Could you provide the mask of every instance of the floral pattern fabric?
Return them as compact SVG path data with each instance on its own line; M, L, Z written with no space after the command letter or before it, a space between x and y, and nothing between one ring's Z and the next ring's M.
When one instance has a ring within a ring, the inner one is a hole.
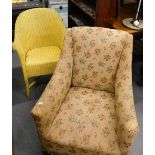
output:
M73 41L74 45L73 47L74 51L73 54L74 60L73 71L72 84L75 86L85 87L94 89L103 90L110 92L114 92L115 90L115 79L118 63L125 44L126 35L123 34L126 33L122 31L118 31L104 28L92 27L93 28L87 27L80 27L76 28L73 28L72 33Z
M34 117L37 127L38 131L41 141L44 136L49 129L62 103L62 102L66 95L69 90L71 84L72 70L73 63L72 50L72 44L71 31L69 28L66 32L64 43L64 45L60 59L58 63L55 71L52 77L45 90L41 96L39 100L35 106L32 111L32 116Z
M35 120L42 145L45 150L49 151L57 152L64 155L127 155L129 152L137 132L138 132L138 125L134 105L132 89L132 72L131 68L132 56L132 46L133 40L131 35L125 32L103 28L91 27L79 27L75 28L69 29L66 32L63 50L54 74L46 89L32 111L32 114Z
M117 123L117 128L118 142L120 146L120 149L123 154L127 154L131 148L132 145L135 137L139 129L135 111L134 100L133 101L132 81L132 52L133 42L133 38L131 35L127 34L126 36L126 40L124 48L120 58L120 60L117 71L115 82L115 99L116 103Z
M68 145L77 148L83 148L87 154L91 155L96 152L101 155L105 153L114 154L120 154L119 146L118 145L116 135L116 114L115 107L114 94L101 91L84 88L76 87L71 87L63 103L59 112L54 120L51 128L51 132L48 134L47 139L50 139L52 145L52 141L58 144L62 144L64 146ZM81 155L83 153L75 150L74 154ZM52 150L52 146L50 151L57 151L54 149ZM58 149L57 152L62 151ZM71 151L70 154L73 154Z

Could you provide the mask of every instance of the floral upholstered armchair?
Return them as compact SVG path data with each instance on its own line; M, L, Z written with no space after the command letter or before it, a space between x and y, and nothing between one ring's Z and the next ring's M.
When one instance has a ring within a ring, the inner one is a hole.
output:
M32 111L32 115L36 123L40 140L44 149L48 152L56 152L64 155L124 155L128 154L130 150L138 129L138 125L133 100L131 67L132 57L132 46L133 40L131 35L125 32L111 29L96 27L77 27L66 30L64 44L62 53L53 76L39 100Z

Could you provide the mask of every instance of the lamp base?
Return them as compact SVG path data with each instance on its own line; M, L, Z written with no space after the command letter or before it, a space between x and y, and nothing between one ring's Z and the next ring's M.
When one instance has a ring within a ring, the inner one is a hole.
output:
M139 25L138 26L134 26L133 23L133 18L127 18L123 20L122 21L123 25L127 27L128 28L136 30L143 30L143 21L141 20L139 20Z

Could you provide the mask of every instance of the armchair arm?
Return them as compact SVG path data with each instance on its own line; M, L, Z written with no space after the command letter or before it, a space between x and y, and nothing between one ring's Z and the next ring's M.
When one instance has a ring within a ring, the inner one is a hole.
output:
M128 40L125 42L124 49L121 55L119 64L116 76L115 87L116 108L117 122L117 131L118 139L120 147L122 154L124 154L128 153L136 135L138 131L138 125L135 110L133 97L132 84L132 55L133 39L132 35L128 34L127 35L125 40Z
M69 89L71 84L72 70L73 63L72 52L72 44L71 31L70 29L66 30L66 31L63 49L62 52L60 59L58 63L55 71L51 79L36 105L34 107L32 111L32 115L36 123L39 134L39 136L43 136L43 135L48 129L52 123L61 106L61 104L65 97Z

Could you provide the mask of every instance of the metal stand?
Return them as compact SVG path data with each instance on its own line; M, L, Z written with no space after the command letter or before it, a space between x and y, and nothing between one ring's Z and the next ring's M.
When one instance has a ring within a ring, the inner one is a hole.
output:
M142 1L143 0L139 0L138 6L135 18L127 18L122 21L123 25L127 27L128 28L136 30L143 30L143 21L138 19L140 9ZM139 23L136 27L134 24L135 20L136 21L140 22Z
M127 27L128 28L136 30L143 30L143 21L141 20L139 20L139 25L138 26L134 26L133 23L133 18L127 18L122 21L123 25Z

